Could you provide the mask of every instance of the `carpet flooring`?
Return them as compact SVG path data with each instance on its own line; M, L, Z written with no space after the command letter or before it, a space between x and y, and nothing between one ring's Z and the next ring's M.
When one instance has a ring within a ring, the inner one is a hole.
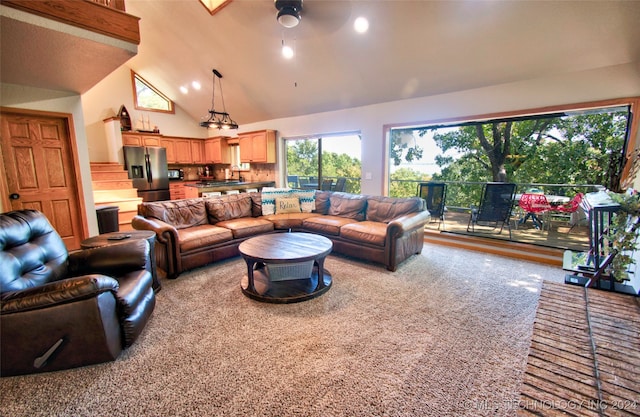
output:
M173 280L163 280L153 316L137 342L113 362L69 370L18 377L0 378L0 415L5 416L446 416L515 416L542 279L563 282L562 269L498 256L426 244L422 254L405 261L396 272L345 257L330 254L325 265L334 277L332 289L318 298L296 304L280 305L256 302L241 294L239 279L247 271L240 257L188 272Z

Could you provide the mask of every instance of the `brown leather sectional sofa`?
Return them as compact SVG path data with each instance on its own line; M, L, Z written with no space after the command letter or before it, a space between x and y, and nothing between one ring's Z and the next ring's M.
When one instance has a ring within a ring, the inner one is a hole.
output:
M133 218L132 224L135 229L156 231L156 265L165 272L168 278L176 278L181 272L217 261L239 255L238 247L241 242L258 234L292 231L300 231L320 234L332 240L335 252L385 265L388 270L395 271L398 265L410 256L421 252L423 246L424 226L429 220L429 212L425 209L423 200L419 197L397 198L351 194L341 192L315 191L315 209L311 212L301 212L263 215L261 193L245 193L215 197L141 203L138 208L138 215Z

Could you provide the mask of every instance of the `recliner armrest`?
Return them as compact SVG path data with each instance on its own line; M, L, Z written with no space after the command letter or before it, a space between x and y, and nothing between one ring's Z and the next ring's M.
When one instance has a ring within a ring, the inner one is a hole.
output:
M114 279L110 277L98 274L92 274L79 277L70 278L52 282L41 286L29 288L24 290L9 292L2 294L1 310L2 314L8 314L51 307L55 305L68 303L77 300L90 298L104 292L110 291L114 293L114 298L119 286L118 282Z
M70 276L78 276L97 273L116 277L135 270L145 269L145 267L149 261L149 244L144 238L131 241L100 247L82 250L70 253L68 260L68 271Z

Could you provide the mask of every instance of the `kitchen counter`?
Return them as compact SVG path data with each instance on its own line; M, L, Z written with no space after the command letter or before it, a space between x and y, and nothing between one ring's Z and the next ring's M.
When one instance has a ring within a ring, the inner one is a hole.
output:
M276 182L272 181L255 182L227 181L222 180L220 181L212 181L204 183L195 183L185 184L185 187L193 187L197 189L199 197L204 192L220 191L222 192L232 190L243 190L251 188L256 188L260 190L264 187L274 187Z

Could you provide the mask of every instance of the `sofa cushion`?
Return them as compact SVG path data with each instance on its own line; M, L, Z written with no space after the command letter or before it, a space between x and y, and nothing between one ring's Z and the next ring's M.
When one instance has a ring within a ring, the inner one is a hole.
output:
M387 224L381 222L364 221L348 224L347 224L340 228L340 236L345 239L374 245L383 247L385 246L385 242L387 230Z
M344 225L357 222L356 220L337 216L325 215L323 216L317 216L308 218L304 220L302 225L305 230L327 235L333 235L338 236L340 233L340 228Z
M232 233L235 239L248 237L270 232L274 230L274 224L262 218L245 217L243 218L231 219L217 223L217 226L229 229Z
M367 201L366 215L366 219L373 222L389 223L395 218L412 213L421 211L423 208L424 200L419 197L401 198L370 196Z
M330 206L327 214L333 216L337 216L361 221L365 219L366 202L367 203L366 196L339 192L334 192L330 197Z
M297 197L299 200L302 213L303 212L312 212L315 208L315 190L306 190L282 188L264 187L261 194L262 215L271 215L276 213L275 205L276 201L276 198Z
M296 213L301 212L300 205L300 201L298 197L276 197L275 214Z
M249 194L251 198L252 204L252 217L257 217L262 216L262 202L261 193L259 192L251 192Z
M183 229L206 224L208 224L204 200L200 198L193 198L191 199L177 200L157 202L144 202L140 204L139 213L144 216L158 219L173 226L177 229Z
M202 248L207 246L232 240L233 236L232 231L226 228L225 228L207 224L203 225L191 227L187 229L182 229L178 231L178 235L180 250L180 252L187 252L194 249Z
M317 213L302 213L297 213L275 214L262 217L267 220L273 224L275 229L281 230L285 230L295 228L301 228L305 219L312 217L321 216Z
M252 217L252 200L251 196L245 193L229 195L227 195L215 198L205 199L205 205L208 216L208 220L210 224L215 224L219 222L237 218L248 217Z
M315 190L315 207L314 212L321 214L328 214L329 209L330 205L330 197L332 193L331 191L325 191Z

